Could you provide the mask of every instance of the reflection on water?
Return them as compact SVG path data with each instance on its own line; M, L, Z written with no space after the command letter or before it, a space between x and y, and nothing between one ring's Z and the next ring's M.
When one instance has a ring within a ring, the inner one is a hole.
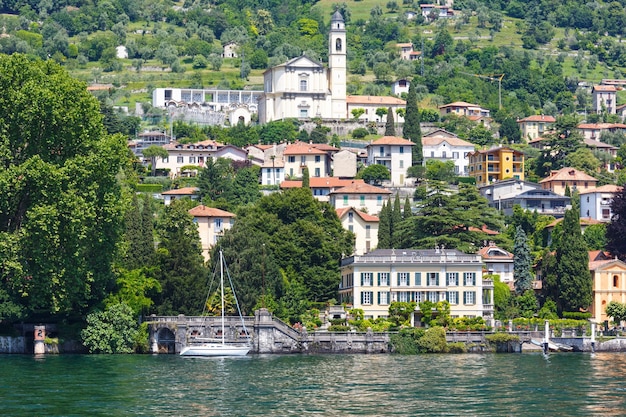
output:
M148 356L99 356L71 355L38 357L13 355L0 357L0 415L21 416L162 416L415 416L419 415L530 416L622 415L626 409L626 354L552 354L546 359L542 354L479 354L400 356L392 355L255 355L240 358L182 358L172 355Z

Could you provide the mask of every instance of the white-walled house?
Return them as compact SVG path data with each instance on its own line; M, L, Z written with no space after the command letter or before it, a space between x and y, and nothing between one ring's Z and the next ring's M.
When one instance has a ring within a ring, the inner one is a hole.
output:
M532 115L516 121L520 127L522 138L528 140L533 140L539 138L552 129L556 121L555 117L548 115Z
M383 108L387 111L390 106L394 114L394 123L403 123L405 119L397 113L399 109L406 109L406 101L396 97L386 96L372 96L350 95L346 98L348 117L353 119L352 110L357 109L363 109L364 113L357 119L366 122L386 122L386 115L379 117L376 113L377 109Z
M500 275L500 282L507 283L514 283L514 256L512 253L493 245L489 245L480 249L477 253L481 256L488 274Z
M218 241L224 235L224 231L230 229L234 223L235 214L215 208L207 207L203 205L199 205L189 210L189 213L193 216L193 220L197 225L201 243L203 257L207 262L209 259L209 251Z
M605 111L610 114L616 114L616 99L617 89L615 85L595 85L592 89L592 111L596 113L601 113Z
M367 145L368 159L368 165L377 164L383 165L389 169L391 176L391 184L395 186L404 186L407 178L407 170L412 164L412 148L415 144L408 140L400 137L392 136L385 136Z
M376 248L378 243L378 232L379 218L351 207L336 209L337 214L342 224L343 228L355 234L355 245L353 254L360 255L367 253Z
M330 202L330 193L334 191L351 185L354 183L364 183L364 180L344 179L336 177L312 177L309 181L309 187L314 197L318 200L324 202ZM282 190L293 188L302 188L302 180L285 180L279 185Z
M425 301L437 302L447 300L450 304L451 317L482 317L486 319L493 319L493 281L483 281L482 276L483 263L480 255L468 255L454 249L407 250L379 249L368 253L344 258L341 263L341 280L339 290L339 301L363 310L366 318L388 317L389 303L396 301L407 302L414 301L418 303ZM421 315L418 305L411 318L412 325L417 326Z
M182 174L181 168L186 166L195 165L201 168L205 166L206 162L210 159L224 158L236 161L248 161L248 156L247 151L232 145L226 145L210 140L195 143L183 144L175 142L162 146L168 153L168 158L157 158L156 165L156 169L168 169L171 176L177 176Z
M616 195L622 192L622 187L615 185L608 184L592 189L584 190L579 193L580 203L580 217L589 218L605 222L610 222L612 217L611 202Z
M199 198L198 194L198 187L185 187L178 189L173 189L166 191L162 192L161 195L164 201L164 206L169 206L173 200L184 198L188 198L192 200L196 200Z
M423 157L424 161L432 160L447 161L452 160L455 165L455 174L460 175L467 176L469 171L469 161L467 156L475 150L475 145L459 138L454 134L441 129L438 129L422 137Z
M336 209L351 207L355 208L373 215L378 215L384 203L389 200L392 192L383 188L367 184L368 183L354 181L349 185L331 191L329 195L330 199L330 204Z

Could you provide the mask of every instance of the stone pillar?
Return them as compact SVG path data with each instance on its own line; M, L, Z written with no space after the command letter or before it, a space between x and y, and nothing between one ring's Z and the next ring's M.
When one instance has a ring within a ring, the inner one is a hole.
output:
M38 355L39 354L45 354L45 342L46 330L45 325L34 325L34 353Z

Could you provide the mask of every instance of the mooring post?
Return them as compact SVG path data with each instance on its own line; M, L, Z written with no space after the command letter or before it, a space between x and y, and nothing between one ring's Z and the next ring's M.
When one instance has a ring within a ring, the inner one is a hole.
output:
M591 349L592 353L595 353L595 338L596 324L593 322L591 322Z
M544 354L547 354L549 351L549 320L545 320L544 329L544 339L543 348Z

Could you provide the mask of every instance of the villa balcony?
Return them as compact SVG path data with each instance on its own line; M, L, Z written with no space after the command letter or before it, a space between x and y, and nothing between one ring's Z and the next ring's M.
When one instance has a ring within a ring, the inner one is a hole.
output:
M483 289L492 289L494 288L494 284L493 280L489 279L483 279L482 281L482 285Z

